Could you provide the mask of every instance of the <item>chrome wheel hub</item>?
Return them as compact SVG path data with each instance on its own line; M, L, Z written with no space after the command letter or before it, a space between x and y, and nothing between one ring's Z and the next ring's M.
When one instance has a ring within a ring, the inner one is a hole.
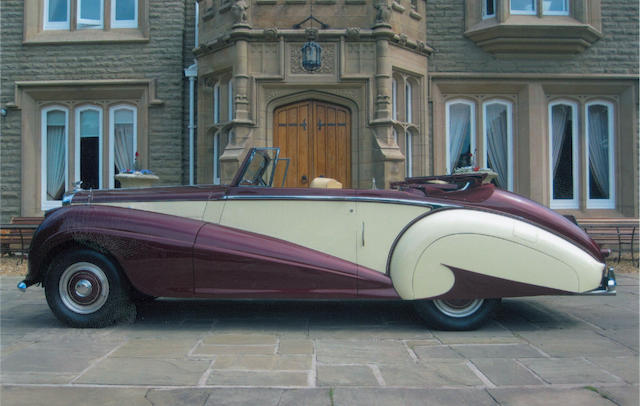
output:
M484 302L484 299L452 299L448 300L436 299L432 302L440 312L450 317L459 318L467 317L478 311Z
M100 309L106 303L109 293L109 283L105 273L96 265L88 262L80 262L70 265L62 274L59 283L59 291L60 297L64 305L73 312L81 314L87 314L92 313Z

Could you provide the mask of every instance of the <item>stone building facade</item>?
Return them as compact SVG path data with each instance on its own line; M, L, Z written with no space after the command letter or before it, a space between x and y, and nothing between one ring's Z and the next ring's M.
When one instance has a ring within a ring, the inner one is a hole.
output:
M0 6L2 28L0 106L7 114L0 116L2 222L16 215L41 215L45 209L59 205L59 192L81 178L92 187L115 187L114 172L133 163L133 151L139 152L139 166L153 170L162 184L227 183L252 146L278 146L292 161L286 186L306 186L316 176L334 177L350 188L384 187L405 177L449 173L460 167L488 167L497 172L499 185L576 217L638 217L638 1L630 0L103 0L98 11L83 7L84 0L3 0ZM303 64L302 47L310 41L321 49L321 66L309 71Z
M139 167L151 169L166 184L179 184L188 182L188 157L185 122L188 115L188 86L182 70L194 61L195 2L186 0L106 0L86 3L81 0L3 0L0 6L2 37L0 48L1 72L0 105L7 114L0 117L1 175L1 212L3 224L16 215L31 216L42 215L43 210L59 205L60 189L72 189L74 181L83 179L86 187L113 187L118 166L134 166L134 153L138 152ZM126 157L117 156L121 149L116 135L127 140Z

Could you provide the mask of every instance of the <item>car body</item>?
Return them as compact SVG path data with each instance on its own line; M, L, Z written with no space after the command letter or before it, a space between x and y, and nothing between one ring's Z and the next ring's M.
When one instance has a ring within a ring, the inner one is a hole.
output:
M538 295L615 294L613 271L605 268L605 252L576 224L539 204L489 184L482 173L407 179L392 185L393 190L359 190L327 188L281 188L271 186L287 176L288 160L280 158L278 148L251 149L231 185L188 186L82 191L70 192L63 207L48 213L33 238L29 256L29 273L19 287L42 283L53 312L66 323L78 327L107 325L135 312L135 299L156 297L332 299L355 298L400 299L413 301L419 313L434 327L446 329L471 329L483 324L500 298Z

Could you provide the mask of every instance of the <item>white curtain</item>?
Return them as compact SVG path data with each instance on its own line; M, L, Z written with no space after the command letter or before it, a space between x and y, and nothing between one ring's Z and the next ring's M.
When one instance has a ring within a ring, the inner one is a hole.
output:
M603 193L603 198L609 198L609 136L608 107L601 105L593 105L588 108L589 141L589 167L592 175L595 181L600 187Z
M133 151L133 124L115 124L115 163L119 172L129 169L134 169L134 157L135 151Z
M47 137L46 141L47 145L47 200L60 200L64 192L65 180L66 145L65 144L65 113L60 111L47 112ZM62 122L60 126L60 118Z
M452 172L455 169L460 157L465 141L470 142L467 138L470 137L469 131L470 127L470 106L459 103L457 104L450 105L449 118L449 153L450 151L449 167Z
M564 139L566 126L571 112L571 107L566 105L556 105L552 107L552 151L553 175L555 179L557 169L560 159L560 153Z
M504 188L508 188L508 164L508 140L507 111L506 105L495 103L487 106L486 111L486 123L488 156L491 162L491 168L499 175L497 176L498 186Z

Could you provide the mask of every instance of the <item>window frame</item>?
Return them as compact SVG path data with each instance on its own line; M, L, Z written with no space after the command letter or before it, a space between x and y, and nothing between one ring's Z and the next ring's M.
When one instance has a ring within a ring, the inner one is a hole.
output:
M235 117L234 107L233 92L233 78L230 78L228 82L227 89L227 99L228 106L227 104L228 112L228 121L232 121Z
M139 28L139 10L138 12L139 4L139 0L130 0L134 2L134 18L130 20L116 20L116 6L117 2L122 0L111 0L111 28L117 28L115 29L124 28Z
M392 78L392 120L397 120L397 80L396 78Z
M219 81L218 83L217 81L213 87L213 123L216 124L220 124L221 109L220 104L221 106L221 99L220 101L221 94Z
M507 186L507 190L512 191L514 190L514 162L513 139L513 102L503 99L495 98L493 99L488 99L482 103L482 112L483 126L482 130L483 136L483 150L482 154L485 167L489 168L488 163L489 151L487 133L487 109L490 104L498 104L506 106L507 112L507 173L508 179Z
M74 137L75 141L74 162L74 183L81 180L80 168L81 162L81 124L80 117L82 112L87 111L94 111L98 112L98 124L99 133L98 137L99 151L99 161L98 165L99 169L99 189L104 188L103 173L104 160L103 151L103 128L104 124L103 113L103 108L90 104L83 104L75 108L75 132Z
M452 105L457 104L464 104L470 107L470 150L472 155L476 149L476 129L477 125L476 110L476 102L468 99L461 98L458 98L447 101L445 104L445 146L446 172L448 174L452 173L454 168L450 168L450 110Z
M63 22L52 22L48 20L49 15L50 1L52 0L44 0L43 9L43 30L70 30L71 0L66 0L66 20Z
M82 6L83 0L76 0L77 9L76 16L76 25L79 30L86 29L104 29L104 17L105 11L104 0L100 0L100 20L84 19L81 17L82 13ZM96 21L98 23L90 23Z
M115 171L114 167L115 165L115 114L117 110L128 110L133 112L133 146L134 160L135 158L135 153L138 152L138 110L137 106L129 104L117 104L109 108L109 166L108 170L109 176L109 180L108 185L112 190L115 186Z
M40 156L41 172L40 174L41 178L40 186L41 198L41 210L45 211L62 206L62 200L47 200L47 147L48 143L47 134L47 129L48 125L47 118L47 114L52 111L63 111L65 114L65 124L64 137L65 141L64 174L64 191L68 190L68 177L69 167L68 163L69 151L68 137L69 131L69 108L63 105L55 104L41 109L41 152Z
M586 205L586 209L616 209L616 187L615 170L616 166L615 157L615 127L614 123L615 115L614 104L608 101L598 99L585 103L584 108L584 120L585 148L584 155L586 183L585 193ZM607 106L608 128L608 135L609 149L608 153L609 163L609 199L590 199L590 175L591 171L589 163L589 150L590 146L589 139L590 135L589 118L589 106Z

